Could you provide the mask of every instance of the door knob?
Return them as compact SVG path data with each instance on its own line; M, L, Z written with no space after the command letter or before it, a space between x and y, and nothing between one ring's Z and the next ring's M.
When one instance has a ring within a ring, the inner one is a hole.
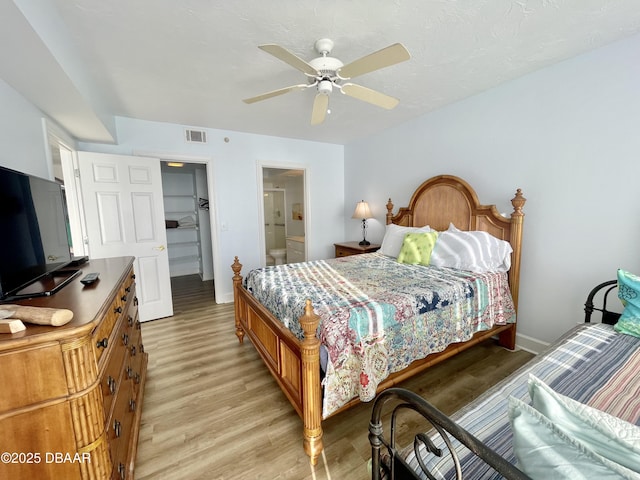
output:
M153 248L160 251L164 251L166 247L163 245L159 245L161 246L159 246Z

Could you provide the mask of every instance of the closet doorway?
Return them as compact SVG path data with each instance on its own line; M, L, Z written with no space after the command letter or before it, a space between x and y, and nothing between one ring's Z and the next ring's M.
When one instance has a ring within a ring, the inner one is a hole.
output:
M273 265L306 261L306 214L305 169L271 167L263 166L261 170L262 174L262 201L260 206L264 228L260 230L263 237L263 265Z
M209 199L206 164L171 161L161 159L161 169L165 217L167 236L167 246L169 257L169 267L172 284L176 277L193 276L199 276L202 282L213 280L212 237L209 210Z

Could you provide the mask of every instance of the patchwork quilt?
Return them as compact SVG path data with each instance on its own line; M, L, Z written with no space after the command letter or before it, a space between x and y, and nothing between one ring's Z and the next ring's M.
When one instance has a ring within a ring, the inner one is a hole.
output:
M297 319L303 314L305 300L310 297L316 314L321 318L317 334L328 355L324 380L323 417L327 416L355 397L367 402L374 398L378 384L390 374L406 367L415 360L445 349L450 343L468 341L476 332L515 321L515 311L508 285L507 273L477 273L441 267L400 264L393 258L377 252L333 259L281 265L252 270L245 279L245 286L265 307L300 339L304 335Z

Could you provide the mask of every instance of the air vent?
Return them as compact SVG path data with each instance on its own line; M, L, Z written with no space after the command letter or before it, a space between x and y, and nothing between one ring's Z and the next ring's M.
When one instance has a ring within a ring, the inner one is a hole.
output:
M187 142L196 143L207 143L206 131L186 129L185 132Z

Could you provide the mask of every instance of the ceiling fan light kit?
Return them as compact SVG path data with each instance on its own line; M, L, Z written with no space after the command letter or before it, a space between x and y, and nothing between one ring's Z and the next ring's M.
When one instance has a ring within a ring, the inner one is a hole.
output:
M318 83L317 90L319 94L330 95L332 91L332 87L333 83L329 80L322 80Z
M311 87L316 87L316 93L312 107L311 124L316 125L324 121L328 112L328 101L334 87L347 96L387 109L392 109L399 103L398 99L360 85L349 83L341 83L343 81L408 60L411 56L403 44L397 43L377 51L345 65L338 59L327 56L332 50L335 43L331 40L326 38L315 41L315 49L321 56L307 62L283 47L275 44L260 45L259 48L302 72L308 77L307 84L294 85L242 100L248 104L253 103L277 96L296 90L301 90Z

